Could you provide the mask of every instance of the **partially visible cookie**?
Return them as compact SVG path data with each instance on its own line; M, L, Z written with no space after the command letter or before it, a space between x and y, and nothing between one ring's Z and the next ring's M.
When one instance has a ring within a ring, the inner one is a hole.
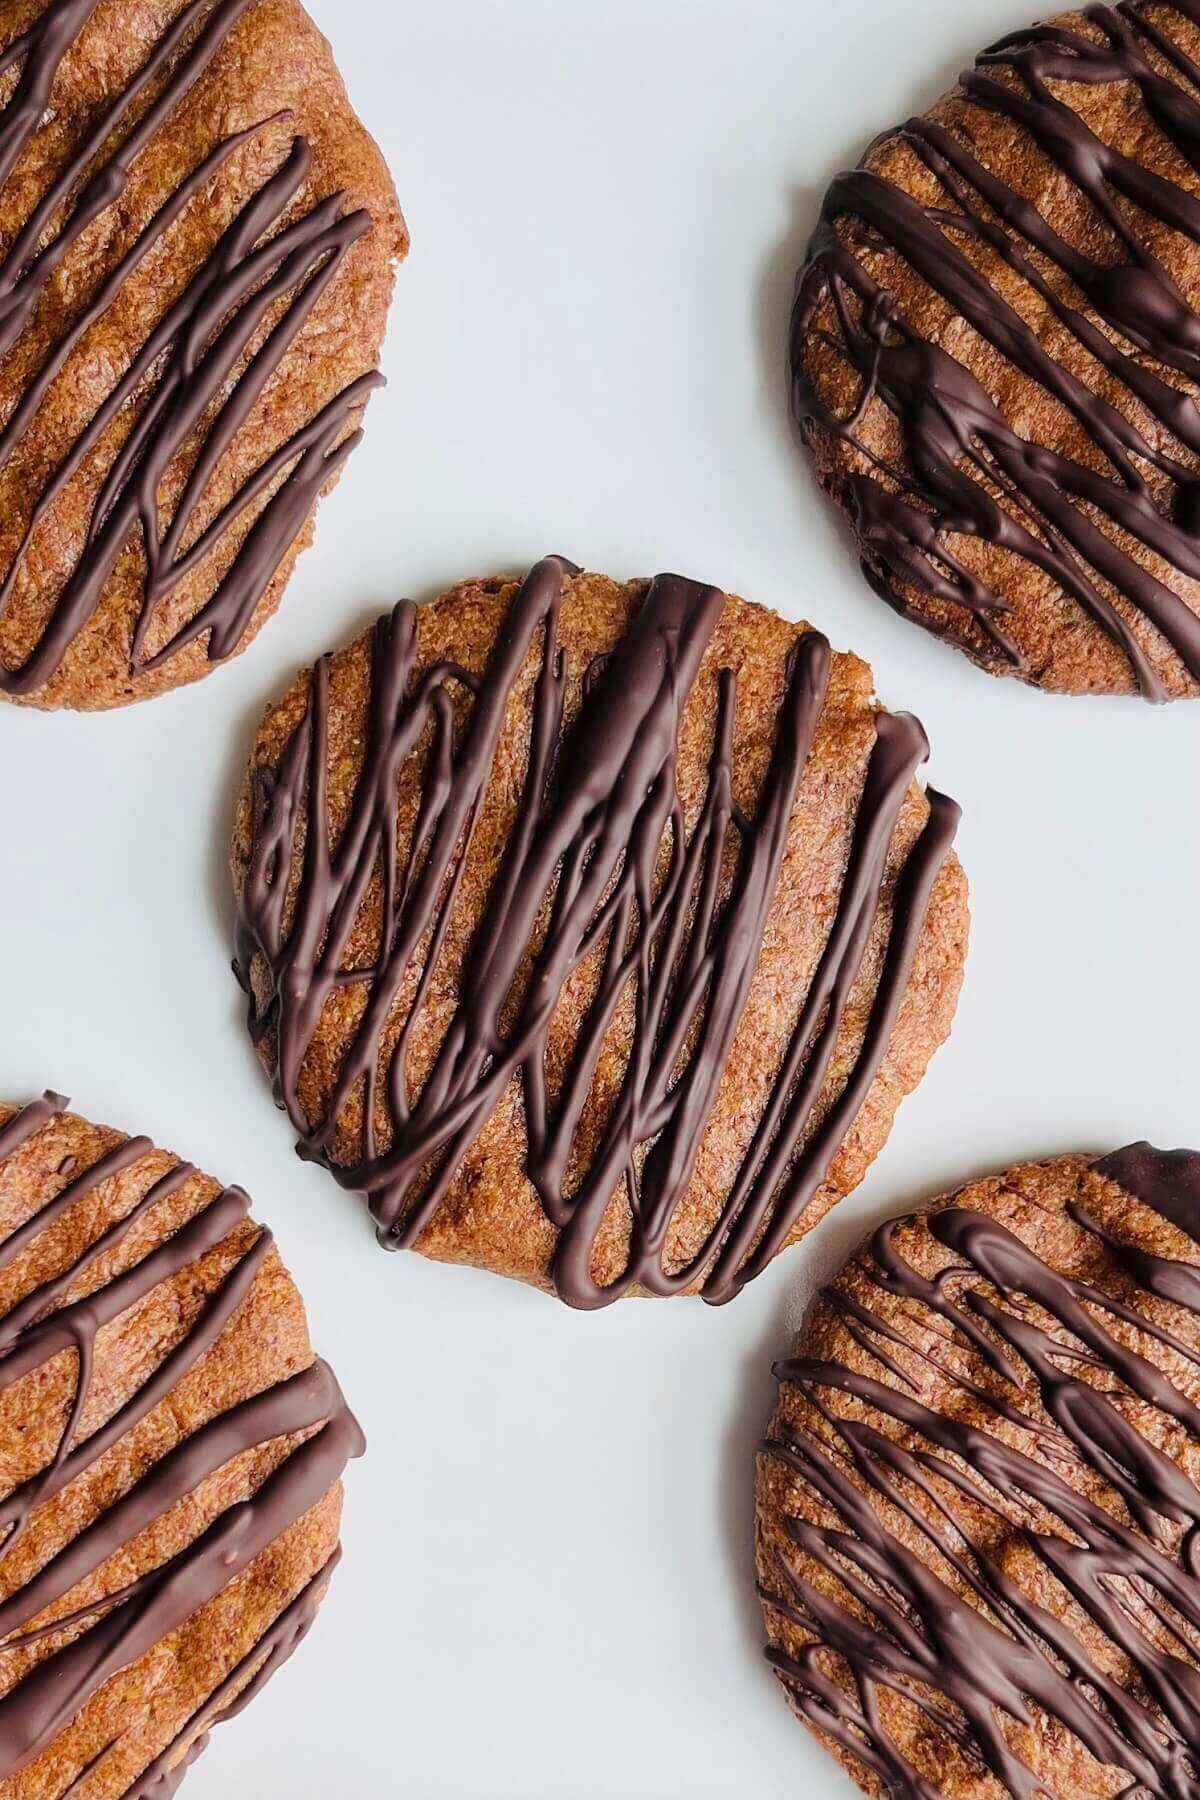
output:
M836 177L799 280L790 341L795 408L824 486L850 517L869 582L891 606L960 648L985 669L1065 693L1139 692L1152 701L1200 695L1200 31L1195 0L1136 0L1067 13L993 45L929 113L876 140L859 168Z
M362 1448L361 1435L327 1366L313 1357L301 1300L267 1233L248 1218L248 1200L152 1145L70 1115L61 1097L50 1094L24 1109L0 1106L0 1800L166 1800L202 1749L212 1726L241 1709L298 1644L311 1624L337 1560L342 1469Z
M1068 1156L972 1183L922 1212L881 1227L816 1301L794 1357L778 1366L779 1400L758 1465L758 1568L772 1662L798 1715L868 1794L919 1800L1112 1800L1136 1794L1178 1800L1194 1791L1200 1769L1200 1154L1158 1151L1143 1142L1105 1157Z
M869 669L806 627L677 575L622 585L551 556L523 581L467 582L422 609L405 602L349 647L320 661L268 712L255 746L236 825L237 971L250 996L250 1030L307 1154L368 1199L381 1242L551 1286L572 1305L593 1308L631 1292L729 1298L859 1181L952 1022L968 934L965 877L951 850L958 807L913 782L929 748L918 722L875 707Z
M396 261L408 239L383 158L352 112L327 44L296 0L11 0L0 12L0 697L44 707L106 708L141 699L198 678L245 646L277 606L297 555L311 539L316 506L358 441L363 410L373 387Z

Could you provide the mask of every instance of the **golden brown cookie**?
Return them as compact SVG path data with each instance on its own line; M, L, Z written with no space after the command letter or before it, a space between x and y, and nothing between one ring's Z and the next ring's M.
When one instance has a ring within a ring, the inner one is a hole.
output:
M983 668L1060 692L1139 692L1152 701L1200 694L1200 6L1193 0L1133 0L1119 6L1096 5L1014 34L989 50L932 111L875 141L860 167L834 179L798 283L791 338L794 407L825 487L851 518L870 584L900 612L961 648Z
M929 747L917 721L875 707L869 669L805 627L676 575L622 585L549 557L523 581L466 582L423 609L404 603L342 652L320 660L266 716L253 752L234 836L238 974L250 994L250 1030L307 1154L369 1200L381 1242L523 1278L589 1308L631 1292L729 1297L857 1183L886 1138L894 1112L948 1032L960 984L967 932L966 881L950 848L959 809L913 781Z
M772 1660L797 1714L867 1793L916 1800L1112 1800L1134 1794L1177 1800L1195 1790L1200 1757L1200 1154L1158 1151L1143 1142L1102 1158L1072 1155L971 1183L922 1212L881 1227L816 1302L793 1359L778 1366L779 1401L758 1466L758 1566Z
M353 114L327 44L296 0L10 0L0 14L0 697L46 707L106 708L145 698L200 677L245 646L277 606L297 555L311 539L316 506L359 439L363 409L373 386L396 262L408 248L404 225L382 157Z
M240 1710L295 1648L311 1624L337 1559L342 1467L362 1450L361 1435L327 1366L313 1357L302 1302L267 1233L248 1218L248 1199L151 1145L69 1115L63 1098L52 1094L25 1108L0 1110L0 1800L166 1800L202 1749L212 1726Z

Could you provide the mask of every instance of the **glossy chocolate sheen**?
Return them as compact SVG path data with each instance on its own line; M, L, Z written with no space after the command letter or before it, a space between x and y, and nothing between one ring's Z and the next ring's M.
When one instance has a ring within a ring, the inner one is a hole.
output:
M180 1441L23 1583L10 1589L4 1566L32 1518L152 1412L213 1347L247 1295L273 1244L264 1229L200 1309L190 1329L108 1421L81 1437L78 1430L89 1399L97 1334L221 1243L247 1219L249 1201L239 1188L220 1192L178 1231L126 1269L72 1302L66 1296L97 1262L117 1249L157 1207L194 1177L194 1168L181 1163L149 1187L144 1196L57 1276L38 1285L0 1319L0 1394L68 1350L78 1359L75 1398L56 1453L41 1471L0 1499L0 1682L7 1655L56 1638L61 1640L0 1693L0 1785L36 1761L112 1676L132 1665L228 1586L252 1561L328 1494L349 1459L362 1453L362 1436L328 1367L320 1361L214 1417ZM309 1433L249 1498L217 1516L196 1540L163 1564L87 1606L62 1611L62 1601L209 1477L245 1451L297 1433ZM201 1749L208 1727L240 1709L304 1636L332 1571L332 1559L289 1604L179 1735L127 1791L130 1800L165 1800ZM0 1244L0 1270L37 1251L43 1234L112 1176L137 1167L153 1146L135 1137L70 1177L59 1192ZM0 1167L63 1111L67 1101L49 1093L15 1115L0 1132ZM117 1747L116 1739L75 1779L67 1794L85 1790L87 1778Z
M244 205L193 277L130 357L90 421L51 468L33 505L23 539L0 579L0 612L8 606L33 557L37 530L127 407L145 395L95 500L85 541L36 644L19 667L0 667L0 693L23 698L44 687L96 610L119 560L135 535L146 560L144 588L129 647L130 674L156 670L187 644L203 637L210 661L235 651L273 577L325 487L361 438L347 427L382 378L369 372L350 384L261 464L198 535L190 525L210 482L351 247L371 226L371 218L336 195L295 216L313 156L299 135L277 173ZM121 204L135 167L257 0L188 0L164 32L135 76L85 131L73 154L0 256L0 360L11 356L58 270L90 229ZM246 142L278 120L227 135L186 175L49 350L0 427L0 472L7 466L51 389L94 325L119 303L123 288ZM16 86L0 112L0 197L43 122L61 65L96 12L99 0L53 0L0 53L0 75L17 70ZM150 654L147 644L160 605L264 497L250 528L201 609ZM160 515L159 494L168 469L183 452L195 453L182 493L168 520Z
M859 535L867 578L887 602L989 665L1036 678L1012 635L1012 609L1033 604L1012 574L1000 588L964 559L961 540L978 540L1028 564L1031 590L1046 576L1124 655L1134 686L1150 701L1166 698L1163 679L1125 616L1131 605L1178 662L1183 692L1200 683L1200 621L1193 603L1150 566L1159 558L1190 584L1200 579L1200 317L1139 223L1142 216L1200 250L1200 66L1178 38L1177 24L1200 25L1198 0L1128 1L1083 9L1089 30L1061 21L1015 33L984 53L959 82L968 107L1012 124L1015 172L978 160L969 141L969 109L952 128L933 118L914 118L879 143L903 143L938 186L938 203L925 205L870 165L839 175L829 190L797 289L791 345L795 413L804 431L827 434L852 453L834 483ZM865 262L872 244L891 251L1029 386L1081 429L1094 455L1078 456L1013 423L1000 399L873 278ZM1090 243L1070 242L1020 189L1022 139L1085 199L1097 221ZM1072 105L1073 95L1116 82L1135 86L1158 147L1105 143ZM841 415L822 400L811 368L824 342L855 371L856 403ZM1047 311L1037 330L978 267L981 256L998 258ZM860 440L864 413L880 401L896 419L902 456L882 458ZM1096 373L1084 380L1055 354L1054 334L1089 357ZM817 323L832 303L837 324L828 339ZM905 598L905 589L936 602L936 614ZM958 630L956 616L970 620L975 637Z
M1053 1214L1017 1176L1008 1195L1014 1227L997 1199L985 1213L970 1206L970 1190L924 1216L929 1238L949 1254L936 1274L921 1273L898 1244L915 1220L884 1225L854 1261L868 1284L835 1282L819 1300L861 1357L798 1356L776 1367L784 1395L804 1404L782 1409L763 1455L798 1484L783 1522L786 1546L763 1571L765 1603L810 1640L798 1655L777 1645L768 1653L798 1710L871 1789L919 1800L961 1790L963 1763L977 1767L979 1793L1006 1792L1020 1800L1087 1791L1190 1800L1200 1791L1200 1492L1195 1451L1200 1442L1200 1266L1143 1249L1131 1213L1086 1183L1111 1182L1200 1246L1200 1155L1158 1152L1143 1142L1077 1169L1063 1214L1085 1241L1072 1266L1099 1267L1095 1281L1051 1267L1026 1240L1040 1225L1056 1243ZM914 1700L927 1720L919 1768L886 1695ZM954 1783L943 1790L931 1772L939 1741L955 1750ZM1021 1731L1035 1725L1051 1760L1036 1773ZM1107 1772L1079 1775L1068 1740L1073 1739ZM878 1316L863 1297L871 1288L905 1305ZM1071 1613L1098 1631L1084 1644ZM1149 1417L1167 1422L1152 1438Z
M700 1285L709 1301L730 1299L787 1241L859 1110L885 1054L906 988L934 882L949 852L959 808L938 794L896 885L892 931L864 1042L835 1102L818 1122L813 1117L876 914L899 810L929 746L914 718L880 713L833 928L747 1153L704 1243L682 1267L668 1267L663 1249L688 1183L763 942L795 799L825 700L831 651L819 633L805 633L792 651L771 760L753 818L731 804L731 752L736 683L732 670L720 672L716 732L704 805L687 838L675 780L680 718L725 601L719 590L672 575L657 577L614 650L589 672L580 713L562 730L565 671L555 632L571 564L551 556L536 566L512 600L483 679L446 664L413 675L417 613L407 602L376 626L364 766L336 846L328 825L329 667L323 659L313 673L306 712L278 767L255 776L252 851L239 902L235 967L251 995L251 1032L270 1042L278 1093L308 1154L369 1200L382 1243L411 1246L442 1203L462 1157L515 1076L523 1088L527 1175L558 1235L551 1276L560 1296L577 1307L599 1307L634 1287L660 1296ZM519 819L459 983L459 1006L418 1094L410 1091L407 1046L444 938L515 681L531 653L540 657ZM322 1122L307 1120L299 1093L301 1069L328 1001L348 986L361 988L363 1007ZM627 1071L586 1169L573 1168L572 1150L606 1032L631 986L637 996ZM546 1034L568 978L603 944L603 970L563 1081L552 1097L546 1066ZM618 1280L600 1286L591 1269L597 1236L616 1192L627 1195L633 1222L627 1263ZM385 939L369 970L343 966L348 937L382 858ZM433 732L411 841L397 848L396 776ZM329 1137L351 1095L366 1082L361 1154L351 1162L329 1155ZM384 1054L386 1030L400 996L409 996L404 1023ZM470 696L468 721L456 731L451 693ZM386 1101L389 1142L375 1141L378 1101ZM721 867L736 844L737 872L728 888ZM270 992L253 997L254 968L265 970ZM300 853L295 830L302 812L308 820Z

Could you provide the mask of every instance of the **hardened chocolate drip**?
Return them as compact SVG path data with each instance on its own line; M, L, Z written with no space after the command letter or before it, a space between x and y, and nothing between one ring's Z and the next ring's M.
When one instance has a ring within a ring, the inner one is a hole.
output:
M319 1362L214 1417L176 1445L26 1580L0 1600L0 1684L8 1653L63 1638L0 1695L0 1781L8 1780L37 1758L113 1675L133 1664L223 1590L264 1549L318 1503L362 1446L361 1434L327 1365ZM206 1299L183 1338L107 1422L79 1441L77 1432L88 1401L97 1333L144 1297L220 1245L246 1220L249 1202L239 1188L222 1191L165 1241L79 1300L66 1297L93 1264L119 1246L141 1220L196 1173L184 1163L163 1176L62 1273L36 1287L0 1318L0 1395L65 1351L74 1351L78 1366L76 1393L56 1453L42 1471L0 1501L0 1575L30 1516L90 1466L165 1398L217 1340L245 1298L272 1244L263 1230ZM69 1595L222 1467L251 1448L297 1433L310 1433L249 1497L217 1517L197 1539L161 1566L75 1610ZM183 1770L167 1767L180 1745L192 1738L183 1767L193 1760L210 1725L232 1714L293 1649L307 1628L333 1564L329 1564L283 1613L129 1792L143 1800L163 1800L174 1791ZM0 1267L10 1267L65 1212L115 1174L137 1167L152 1148L146 1139L133 1139L96 1161L0 1244ZM0 1164L37 1135L68 1103L49 1093L0 1130ZM119 1736L76 1779L68 1794L122 1742Z
M0 581L0 611L10 603L40 524L135 396L151 385L93 504L87 535L37 644L20 667L0 670L0 692L25 696L45 684L96 610L118 560L136 533L146 566L143 602L130 639L130 673L154 670L191 640L206 636L210 661L231 655L321 491L360 439L345 429L381 378L372 372L353 382L265 460L194 539L188 529L215 473L353 243L371 226L364 210L343 214L343 195L333 195L284 226L308 178L312 152L296 137L281 167L241 208L178 299L165 311L89 422L50 473L37 494L23 538ZM91 223L122 202L132 167L210 64L253 0L191 0L170 24L133 80L97 119L0 260L0 357L16 346L52 278ZM126 282L249 139L279 122L271 119L224 138L179 184L53 344L0 429L0 472L7 466L49 391L86 335L119 299ZM96 0L54 0L0 54L0 74L18 67L17 85L0 114L0 185L7 180L42 124L57 72L95 11ZM151 654L146 647L160 603L217 548L250 507L270 493L208 601ZM158 494L170 465L202 426L204 439L169 521L162 518Z
M1020 1800L1057 1791L1025 1761L1017 1727L1056 1720L1100 1763L1125 1774L1116 1792L1188 1800L1200 1792L1200 1492L1188 1470L1200 1441L1200 1410L1170 1375L1172 1364L1200 1368L1200 1267L1141 1251L1073 1200L1066 1212L1116 1266L1094 1284L1056 1271L995 1217L955 1204L928 1215L928 1233L954 1260L929 1279L899 1252L894 1222L877 1232L867 1251L871 1280L906 1306L878 1319L835 1286L825 1296L883 1379L836 1361L797 1358L778 1365L779 1381L804 1395L804 1423L789 1420L765 1447L837 1521L821 1526L791 1515L786 1531L800 1558L783 1551L766 1601L812 1637L799 1655L768 1651L803 1717L897 1795L932 1800L942 1790L889 1732L884 1693L905 1697L928 1721L931 1754L940 1735ZM1139 1144L1096 1162L1085 1180L1103 1176L1200 1243L1200 1156ZM922 1365L930 1364L973 1399L966 1419L953 1404L923 1405ZM1132 1674L1118 1674L1110 1655L1098 1660L1069 1623L1072 1608L1094 1625ZM1137 1429L1149 1409L1170 1423L1171 1454ZM1137 1290L1183 1309L1173 1329L1143 1309ZM976 1352L991 1374L986 1384L958 1377L962 1348ZM1026 1450L986 1430L988 1412L1029 1435ZM1042 1567L1019 1574L1005 1546L1017 1545ZM902 1516L928 1552L919 1555L892 1528ZM1112 1333L1116 1321L1139 1332L1144 1351Z
M719 670L717 718L706 793L689 837L676 787L679 722L725 601L715 588L660 575L612 653L589 675L578 716L563 730L564 667L557 620L572 565L552 556L535 567L512 602L482 679L446 665L415 673L417 611L407 602L376 626L365 762L335 847L328 814L329 662L315 666L307 711L277 770L257 777L252 855L238 914L236 967L247 990L256 958L270 977L266 1005L251 1004L251 1031L272 1041L279 1093L307 1153L368 1199L384 1244L411 1246L441 1205L464 1155L515 1076L523 1086L528 1176L559 1235L552 1272L559 1294L576 1307L598 1307L635 1286L660 1295L701 1283L709 1300L727 1300L779 1249L817 1190L883 1059L908 981L933 882L948 852L959 809L931 793L929 818L898 879L888 951L859 1056L819 1126L810 1129L877 912L899 810L928 744L915 719L880 714L834 926L745 1159L705 1240L681 1265L669 1265L667 1236L692 1174L762 947L796 797L823 707L831 652L818 633L805 633L791 657L771 761L751 819L731 800L735 674ZM460 978L457 1010L418 1093L408 1080L408 1043L442 947L514 685L530 653L540 656L518 819ZM364 987L364 1006L321 1122L307 1120L299 1095L300 1072L326 1003L348 983ZM634 1014L625 1074L583 1171L573 1170L577 1129L616 1008L632 992ZM566 982L593 952L602 966L566 1072L552 1100L546 1066L547 1033ZM373 874L383 868L383 947L372 969L346 968L347 945ZM626 1266L615 1282L597 1284L591 1259L613 1196L623 1195L632 1225ZM430 739L415 828L399 850L396 787L401 765ZM366 1083L361 1157L348 1165L330 1156L329 1139L352 1094ZM401 993L413 996L386 1054L383 1043ZM386 1101L389 1141L376 1143L376 1110ZM466 722L455 728L454 691L470 700ZM294 840L302 813L308 820L302 857Z
M272 1674L292 1655L309 1631L341 1555L340 1546L193 1718L137 1780L125 1800L171 1800L189 1767L205 1749L212 1726L237 1716L261 1690ZM185 1740L189 1740L182 1760L171 1763Z
M875 465L848 478L847 502L864 550L864 569L879 594L914 620L971 650L969 639L906 603L896 590L906 586L970 615L994 656L1019 669L1023 659L1004 626L1011 603L954 553L949 538L974 538L1010 552L1050 579L1122 650L1146 699L1163 699L1163 686L1108 589L1131 601L1195 679L1200 681L1200 616L1134 556L1132 541L1193 581L1200 579L1200 317L1138 228L1139 212L1200 246L1200 201L1190 189L1101 140L1064 99L1061 89L1133 82L1154 129L1189 168L1200 173L1200 69L1170 34L1164 14L1200 23L1197 0L1175 0L1153 9L1130 0L1085 9L1100 39L1059 23L1016 33L985 53L959 81L971 105L1011 121L1085 198L1109 241L1096 255L1064 238L1033 204L975 156L964 137L928 119L910 119L898 133L942 189L939 204L924 205L881 176L861 168L836 177L801 275L792 322L793 401L799 421L838 435ZM839 220L855 219L898 256L1014 369L1049 395L1083 429L1104 467L1028 440L978 379L903 314L838 234ZM995 253L1047 305L1055 320L1104 372L1093 385L1076 377L974 264L977 247ZM857 402L844 418L822 403L808 374L812 335L827 300L836 313L835 347L861 378ZM858 423L874 398L896 415L904 447L903 467L878 461L857 439ZM1147 432L1096 390L1112 377L1155 427ZM1070 286L1049 280L1046 264L1060 270Z

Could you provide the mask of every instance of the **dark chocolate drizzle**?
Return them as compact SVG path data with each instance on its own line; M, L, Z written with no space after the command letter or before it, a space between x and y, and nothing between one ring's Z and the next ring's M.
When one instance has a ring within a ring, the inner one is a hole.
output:
M879 1380L839 1361L795 1357L775 1372L807 1402L805 1424L786 1419L764 1452L787 1466L835 1525L788 1516L787 1535L805 1562L840 1583L846 1598L820 1589L788 1551L777 1555L779 1587L763 1591L768 1605L812 1636L799 1655L774 1646L768 1653L803 1717L896 1795L933 1800L942 1788L888 1731L882 1695L903 1695L927 1721L929 1758L939 1737L1021 1800L1054 1793L1053 1774L1034 1777L1016 1728L1056 1720L1101 1763L1127 1774L1121 1793L1196 1800L1200 1783L1200 1491L1184 1465L1141 1435L1135 1421L1149 1406L1172 1422L1191 1455L1200 1443L1200 1410L1169 1375L1173 1358L1200 1369L1200 1266L1150 1255L1099 1223L1074 1199L1067 1214L1107 1252L1110 1273L1095 1284L1055 1271L995 1217L955 1204L928 1215L928 1232L954 1256L949 1268L927 1279L899 1253L896 1221L878 1230L864 1254L872 1281L907 1305L881 1321L835 1286L824 1295L857 1345L883 1370ZM1200 1155L1157 1152L1142 1143L1099 1161L1089 1173L1116 1183L1200 1244ZM1028 1452L922 1399L921 1368L928 1362L981 1406L1029 1435ZM1095 1659L1069 1622L1072 1607L1085 1614L1132 1669L1132 1678ZM1015 1579L1002 1547L1012 1541L1035 1556L1044 1578ZM1133 1327L1162 1352L1161 1364L1111 1335L1112 1320ZM1135 1303L1138 1289L1181 1309L1173 1329ZM962 1380L957 1345L977 1353L988 1373L981 1382ZM925 1543L919 1556L888 1525L899 1514ZM988 1515L983 1542L971 1521Z
M292 1655L309 1631L342 1554L339 1547L192 1719L138 1779L126 1800L170 1800L190 1767L206 1747L212 1727L240 1714L284 1662ZM186 1743L182 1759L174 1760Z
M130 673L153 671L191 641L205 637L210 661L233 654L278 566L299 534L321 491L361 438L346 429L382 377L370 372L347 386L259 467L194 539L188 528L219 465L353 244L371 225L366 211L344 212L344 195L334 194L283 226L307 180L312 158L306 140L295 136L281 168L243 206L177 300L170 305L35 498L25 534L0 582L0 611L10 604L39 526L125 407L142 395L139 414L105 475L73 573L60 591L40 640L19 668L0 668L0 692L23 697L44 686L95 612L121 553L138 532L146 566L143 600L130 643ZM95 121L0 260L0 358L13 351L54 274L91 223L122 200L135 162L197 82L254 0L189 0L159 39L138 74ZM0 428L0 470L6 467L47 394L90 329L116 302L126 281L241 148L273 119L223 139L181 182L67 325ZM91 19L97 0L52 0L27 29L0 51L0 75L19 67L16 87L0 114L0 188L42 123L58 70ZM257 502L264 502L211 597L151 653L146 645L161 604ZM172 516L164 522L158 494L169 466L200 429L204 437Z
M113 1675L130 1666L222 1591L255 1557L320 1501L364 1443L328 1365L319 1362L217 1416L177 1444L80 1533L66 1542L35 1574L0 1600L0 1679L6 1655L59 1638L0 1698L0 1782L7 1781L37 1758ZM249 1201L236 1187L219 1193L170 1238L80 1300L67 1301L68 1292L98 1259L118 1246L145 1215L196 1173L184 1163L162 1176L63 1273L39 1285L0 1319L0 1394L68 1349L78 1357L76 1395L56 1453L44 1470L0 1500L0 1571L35 1511L60 1493L151 1411L216 1342L246 1296L272 1245L264 1229L207 1299L184 1337L107 1422L76 1441L91 1381L96 1333L154 1289L224 1241L247 1217ZM198 1538L163 1565L77 1609L61 1609L73 1591L226 1463L250 1449L302 1431L309 1434L247 1499L218 1516ZM202 1747L213 1724L237 1712L303 1638L333 1568L330 1561L296 1598L128 1791L129 1800L166 1800ZM0 1268L26 1252L53 1222L112 1175L137 1166L152 1147L146 1139L132 1139L84 1170L0 1245ZM49 1093L16 1115L0 1135L0 1163L37 1135L68 1103ZM74 1779L61 1799L82 1790L88 1775L121 1744L118 1736Z
M970 104L1011 121L1085 197L1111 246L1095 257L1062 237L1032 204L974 155L966 138L928 119L911 118L897 133L943 189L944 205L925 205L864 167L838 176L829 190L798 286L791 337L794 408L803 429L833 433L875 465L845 478L845 499L864 551L864 572L888 604L982 660L1030 673L1004 622L1015 603L966 566L946 540L973 537L1012 553L1052 579L1124 653L1143 696L1164 699L1164 686L1108 590L1133 604L1179 659L1191 680L1200 682L1200 618L1181 596L1139 564L1120 538L1131 538L1192 581L1200 579L1200 318L1139 231L1136 209L1200 246L1200 198L1097 137L1055 88L1131 81L1173 159L1200 171L1200 67L1165 29L1164 12L1200 25L1198 0L1171 0L1147 18L1141 0L1084 9L1098 37L1062 24L1041 24L1002 40L959 79ZM898 256L1023 377L1043 388L1082 429L1108 467L1102 470L1023 437L979 380L900 311L838 235L839 220L854 218ZM1106 375L1119 381L1156 427L1149 433L1069 371L970 260L974 246L985 246L1022 279ZM818 396L808 368L814 339L831 343L862 380L856 405L839 418ZM855 436L861 416L876 398L897 417L904 445L903 466L878 461ZM904 586L969 615L987 647L905 601ZM826 300L836 309L833 337L816 323Z
M824 702L831 652L820 635L806 632L791 657L772 759L752 819L739 814L730 794L736 677L720 670L716 729L706 796L689 838L674 778L679 721L725 601L719 591L673 576L658 576L614 652L589 676L578 716L562 730L566 672L556 632L569 563L551 556L536 566L514 597L482 680L445 664L414 674L418 612L407 601L376 625L365 762L336 847L327 812L329 659L314 668L308 706L277 771L260 771L254 790L253 850L238 912L235 968L248 992L257 958L270 980L268 1000L249 1009L254 1038L270 1038L279 1097L301 1135L301 1149L369 1200L382 1243L410 1247L441 1205L466 1151L515 1077L523 1089L528 1176L559 1235L552 1273L559 1295L577 1307L598 1307L635 1286L662 1296L700 1284L708 1300L725 1301L767 1264L802 1216L867 1094L891 1037L936 878L955 832L958 807L931 791L929 819L898 877L888 952L859 1058L819 1124L809 1131L877 912L900 806L929 745L914 718L880 714L836 920L768 1101L718 1217L702 1243L680 1266L668 1266L668 1232L688 1185L759 957L797 794ZM541 636L520 814L461 977L459 1005L419 1093L411 1092L407 1046L445 937L514 684ZM307 1120L299 1095L300 1072L327 1001L347 984L362 984L365 1004L321 1123ZM631 988L635 1016L625 1075L585 1170L573 1168L577 1130L607 1030ZM548 1028L567 979L592 952L603 962L568 1070L552 1100L545 1055ZM592 1276L593 1248L615 1194L627 1203L631 1237L625 1270L605 1286ZM371 969L346 968L347 946L371 879L383 869L383 944ZM407 847L398 846L396 783L402 763L425 745L419 813ZM360 1158L347 1166L330 1154L329 1138L356 1088L366 1093ZM409 996L393 1049L383 1048L400 996ZM470 699L465 723L455 727L454 690ZM390 1141L377 1143L376 1112L385 1103ZM308 821L302 854L295 841L302 814ZM721 872L736 849L732 883Z

